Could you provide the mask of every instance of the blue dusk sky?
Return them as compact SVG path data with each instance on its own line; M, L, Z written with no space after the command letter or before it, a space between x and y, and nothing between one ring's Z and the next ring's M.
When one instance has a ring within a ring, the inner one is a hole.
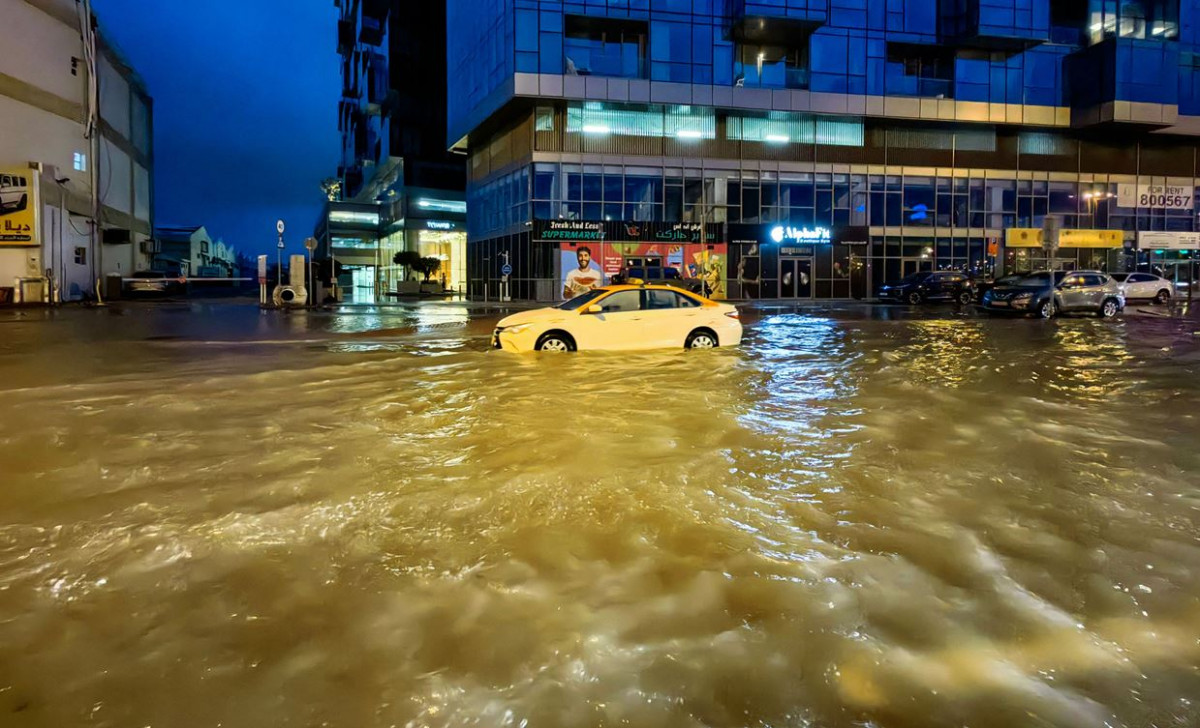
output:
M106 34L142 76L154 100L156 221L158 225L205 225L211 235L250 255L275 251L275 219L283 217L288 225L288 250L302 253L302 240L311 234L322 207L321 180L336 174L339 152L336 108L340 86L340 69L336 46L336 9L330 0L93 0L93 7Z

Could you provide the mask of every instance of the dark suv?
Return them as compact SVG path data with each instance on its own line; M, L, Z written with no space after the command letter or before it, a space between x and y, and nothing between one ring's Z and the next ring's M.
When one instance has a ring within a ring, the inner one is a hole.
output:
M1004 313L1034 314L1044 318L1051 318L1060 313L1080 312L1093 313L1105 318L1115 317L1125 306L1125 299L1118 282L1101 271L1043 272L1028 274L1010 285L996 287L984 295L981 305L990 312Z
M666 266L629 266L621 270L613 279L613 284L632 283L642 283L671 286L706 296L709 292L706 285L702 280L694 278L683 278L677 268Z
M952 301L964 305L972 303L975 297L974 284L966 274L960 271L925 271L912 274L895 283L882 286L877 296L882 300L899 301L914 305L929 301Z

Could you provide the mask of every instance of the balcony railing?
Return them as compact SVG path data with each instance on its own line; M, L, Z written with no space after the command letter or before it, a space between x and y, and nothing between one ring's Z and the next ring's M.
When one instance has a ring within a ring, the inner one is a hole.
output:
M947 79L940 79L905 75L886 78L886 95L931 98L938 98L949 99L954 97L954 81Z
M565 65L567 75L591 75L622 78L646 78L646 64L639 45L631 43L600 43L588 40L567 38L564 43Z
M734 70L736 85L753 88L798 89L809 89L810 75L809 69L784 66L777 64L763 65L760 72L759 65L737 63Z

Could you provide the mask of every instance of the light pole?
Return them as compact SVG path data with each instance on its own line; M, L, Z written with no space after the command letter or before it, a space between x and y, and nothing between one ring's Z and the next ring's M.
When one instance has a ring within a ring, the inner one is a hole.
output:
M318 241L313 237L307 237L304 243L307 252L305 278L308 305L312 308L314 291L314 285L312 279L311 258L318 245Z

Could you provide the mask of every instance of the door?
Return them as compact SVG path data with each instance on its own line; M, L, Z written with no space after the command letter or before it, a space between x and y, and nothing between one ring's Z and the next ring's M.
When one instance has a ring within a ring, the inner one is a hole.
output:
M1106 295L1105 288L1109 278L1105 275L1091 274L1083 274L1082 307L1089 310L1098 310L1101 306Z
M577 320L568 331L575 339L578 349L623 349L644 348L652 345L643 329L641 290L624 290L615 292L594 302L602 308L599 313L580 312Z
M703 312L698 301L671 290L644 290L641 334L655 346L665 348L675 348L684 346L688 335L701 323L697 320Z
M812 258L780 258L780 266L779 297L785 299L810 299L812 295Z
M1077 310L1088 306L1088 296L1085 285L1085 281L1083 275L1072 274L1065 277L1058 288L1059 308L1064 311Z
M928 271L932 271L933 265L932 260L921 258L905 258L901 260L901 278L904 278L915 273Z
M1158 290L1157 284L1160 279L1149 274L1141 273L1134 273L1127 276L1125 289L1127 298L1137 299L1146 298L1151 298L1157 294Z
M1168 281L1172 295L1186 296L1193 280L1193 261L1173 261L1162 264L1162 277Z

